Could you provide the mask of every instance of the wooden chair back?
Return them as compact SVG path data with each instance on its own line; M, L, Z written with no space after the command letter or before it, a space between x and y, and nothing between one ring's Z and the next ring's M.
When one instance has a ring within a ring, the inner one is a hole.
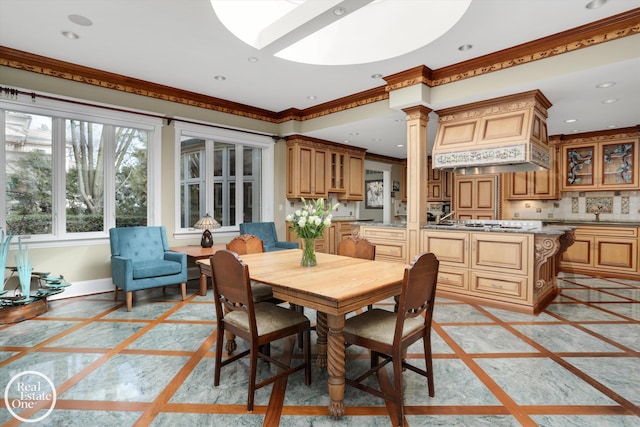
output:
M431 327L434 303L435 299L437 278L439 269L439 261L433 253L423 253L417 255L409 266L405 268L402 288L397 307L397 313L398 313L394 340L399 339L411 340L412 339L402 334L404 323L407 318L416 317L420 315L424 312L424 325L426 329L430 331Z
M350 235L342 240L338 245L337 254L340 255L363 259L374 260L375 258L375 245L363 238L359 236Z
M245 312L249 318L250 330L255 333L256 332L254 309L250 278L248 266L242 261L236 253L228 250L218 250L210 258L212 273L212 280L216 315L219 322L227 315L231 312L239 310Z
M251 234L241 234L230 241L226 246L227 250L233 251L239 255L242 255L256 253L260 253L264 252L264 244L262 240L256 236Z

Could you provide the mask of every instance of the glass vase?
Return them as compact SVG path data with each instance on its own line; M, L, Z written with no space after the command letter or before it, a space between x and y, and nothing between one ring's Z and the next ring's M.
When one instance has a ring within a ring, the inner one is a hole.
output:
M301 265L308 267L317 265L316 255L315 250L315 244L316 238L303 238L303 250L301 262Z

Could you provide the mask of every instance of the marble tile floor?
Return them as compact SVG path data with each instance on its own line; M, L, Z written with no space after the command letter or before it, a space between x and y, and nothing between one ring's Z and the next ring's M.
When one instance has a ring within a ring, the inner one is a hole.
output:
M328 416L327 373L313 364L312 385L305 387L301 372L256 392L256 406L252 414L246 411L248 364L240 361L223 368L220 387L213 387L214 353L216 326L211 289L207 296L199 296L196 284L190 285L188 299L182 302L177 287L136 293L132 312L128 313L123 300L113 301L113 293L51 301L49 311L38 318L11 325L0 325L0 381L3 397L10 390L0 406L0 425L7 426L34 424L40 426L363 426L392 426L392 422L383 400L349 387L345 391L346 415L338 421ZM574 426L587 427L640 426L640 281L595 278L589 276L561 274L558 282L562 294L540 315L534 316L452 300L438 299L435 309L432 342L434 356L435 398L428 397L425 379L409 371L404 374L406 426ZM56 404L29 410L9 409L18 383L46 385L45 376L56 388ZM347 372L368 365L367 354L359 348L348 348ZM290 354L297 362L302 353L292 340L283 340L273 347L272 354ZM420 342L410 348L408 356L416 365L423 365ZM258 376L271 366L260 363ZM391 301L383 301L379 305L391 307ZM312 310L304 311L314 321Z

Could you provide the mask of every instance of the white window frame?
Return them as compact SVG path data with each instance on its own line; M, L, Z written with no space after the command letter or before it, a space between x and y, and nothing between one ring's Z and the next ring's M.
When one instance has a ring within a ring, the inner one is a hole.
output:
M181 218L180 188L181 184L180 170L181 154L181 139L184 134L192 137L237 145L240 150L236 149L236 171L242 171L242 146L250 146L262 149L261 178L261 217L263 221L273 221L274 191L274 177L273 168L275 152L274 142L271 136L254 134L236 130L215 127L215 125L197 124L184 119L177 118L174 123L175 139L175 197L175 238L193 238L203 233L199 230L189 227L182 227ZM213 153L206 153L206 194L205 203L208 211L213 213ZM239 225L222 227L211 232L221 236L231 236L239 233ZM236 185L236 202L243 202L242 192L243 185ZM243 180L243 174L236 172L236 179ZM236 219L242 216L241 209L236 210ZM242 220L237 220L235 224L239 224Z
M92 102L89 106L87 101L53 94L40 93L34 100L29 96L20 94L15 99L0 99L0 162L4 163L6 159L5 124L4 110L10 110L53 117L52 133L59 132L53 139L52 154L53 170L65 171L64 146L61 150L55 145L64 142L64 119L70 119L88 121L108 125L130 127L148 131L147 152L147 184L148 188L147 209L147 225L161 225L161 184L160 180L162 119L149 112L130 109L131 113L121 111L122 107ZM52 178L54 198L53 213L53 234L20 236L31 247L53 247L103 243L109 239L108 229L115 226L115 196L114 192L115 168L105 168L105 193L109 192L111 196L104 199L105 229L99 232L77 233L67 233L60 212L64 212L64 198L58 195L66 192L64 177L56 173ZM0 199L6 200L6 177L4 169L0 174ZM0 226L6 224L6 212L4 204L0 210ZM113 163L113 156L109 153L105 161ZM25 89L17 89L21 92L29 92Z

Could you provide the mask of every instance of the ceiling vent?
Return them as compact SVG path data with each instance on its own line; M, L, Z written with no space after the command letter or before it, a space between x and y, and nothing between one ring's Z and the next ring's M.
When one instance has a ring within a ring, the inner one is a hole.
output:
M546 124L547 110L552 105L539 90L532 91L436 111L439 116L439 123L432 155L434 169L440 169L462 174L501 173L549 169L551 160Z

